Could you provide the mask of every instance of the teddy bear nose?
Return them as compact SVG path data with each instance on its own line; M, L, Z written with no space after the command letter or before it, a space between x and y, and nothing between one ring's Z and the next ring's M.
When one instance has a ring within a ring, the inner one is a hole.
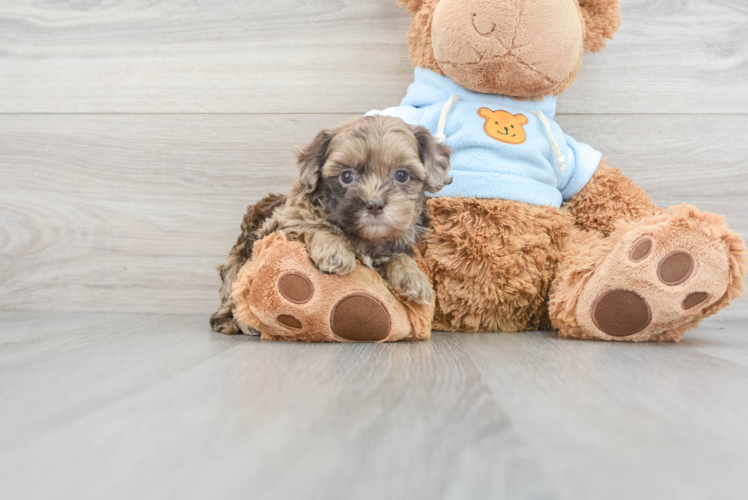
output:
M385 206L384 202L380 200L371 200L366 203L366 208L368 213L375 216L382 214Z

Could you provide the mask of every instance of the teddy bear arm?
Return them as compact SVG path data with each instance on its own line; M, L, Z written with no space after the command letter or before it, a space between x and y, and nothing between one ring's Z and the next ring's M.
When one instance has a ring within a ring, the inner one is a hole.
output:
M586 231L595 231L607 236L613 232L618 223L640 220L651 215L661 213L662 209L656 206L644 190L622 173L619 169L608 165L604 158L592 178L584 188L568 202L565 208L572 214L576 226Z

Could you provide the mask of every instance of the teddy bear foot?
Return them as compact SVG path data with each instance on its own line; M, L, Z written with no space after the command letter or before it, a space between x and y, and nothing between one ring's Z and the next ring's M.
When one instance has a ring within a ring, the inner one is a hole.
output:
M579 297L576 309L576 320L579 328L561 329L560 336L610 340L641 341L679 341L686 330L697 326L700 320L727 305L732 297L742 294L742 277L745 272L744 246L740 237L730 232L714 214L700 213L691 207L681 206L670 210L659 223L638 226L625 232L609 254L589 277Z
M255 244L252 261L243 267L234 286L235 316L239 323L261 332L261 339L315 342L389 342L401 340L420 340L429 338L433 305L424 306L399 300L377 273L359 264L353 272L345 275L330 275L319 272L308 257L303 244L287 241L283 235L271 235Z

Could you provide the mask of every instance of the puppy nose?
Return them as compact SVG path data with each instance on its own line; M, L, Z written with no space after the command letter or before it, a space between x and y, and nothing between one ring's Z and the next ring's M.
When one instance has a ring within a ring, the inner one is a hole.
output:
M382 214L385 204L380 200L371 200L366 203L366 208L369 213L376 216Z

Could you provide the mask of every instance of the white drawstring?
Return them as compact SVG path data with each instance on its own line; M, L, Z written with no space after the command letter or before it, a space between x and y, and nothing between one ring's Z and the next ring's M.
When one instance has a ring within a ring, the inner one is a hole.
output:
M446 141L446 136L444 133L446 125L447 118L453 104L461 99L458 94L453 94L449 100L444 106L441 113L437 132L435 139L438 144L444 144Z
M564 172L566 168L566 158L562 153L552 133L550 122L547 118L541 111L537 110L530 110L529 112L538 117L544 125L551 145L558 162L558 168L559 172Z

